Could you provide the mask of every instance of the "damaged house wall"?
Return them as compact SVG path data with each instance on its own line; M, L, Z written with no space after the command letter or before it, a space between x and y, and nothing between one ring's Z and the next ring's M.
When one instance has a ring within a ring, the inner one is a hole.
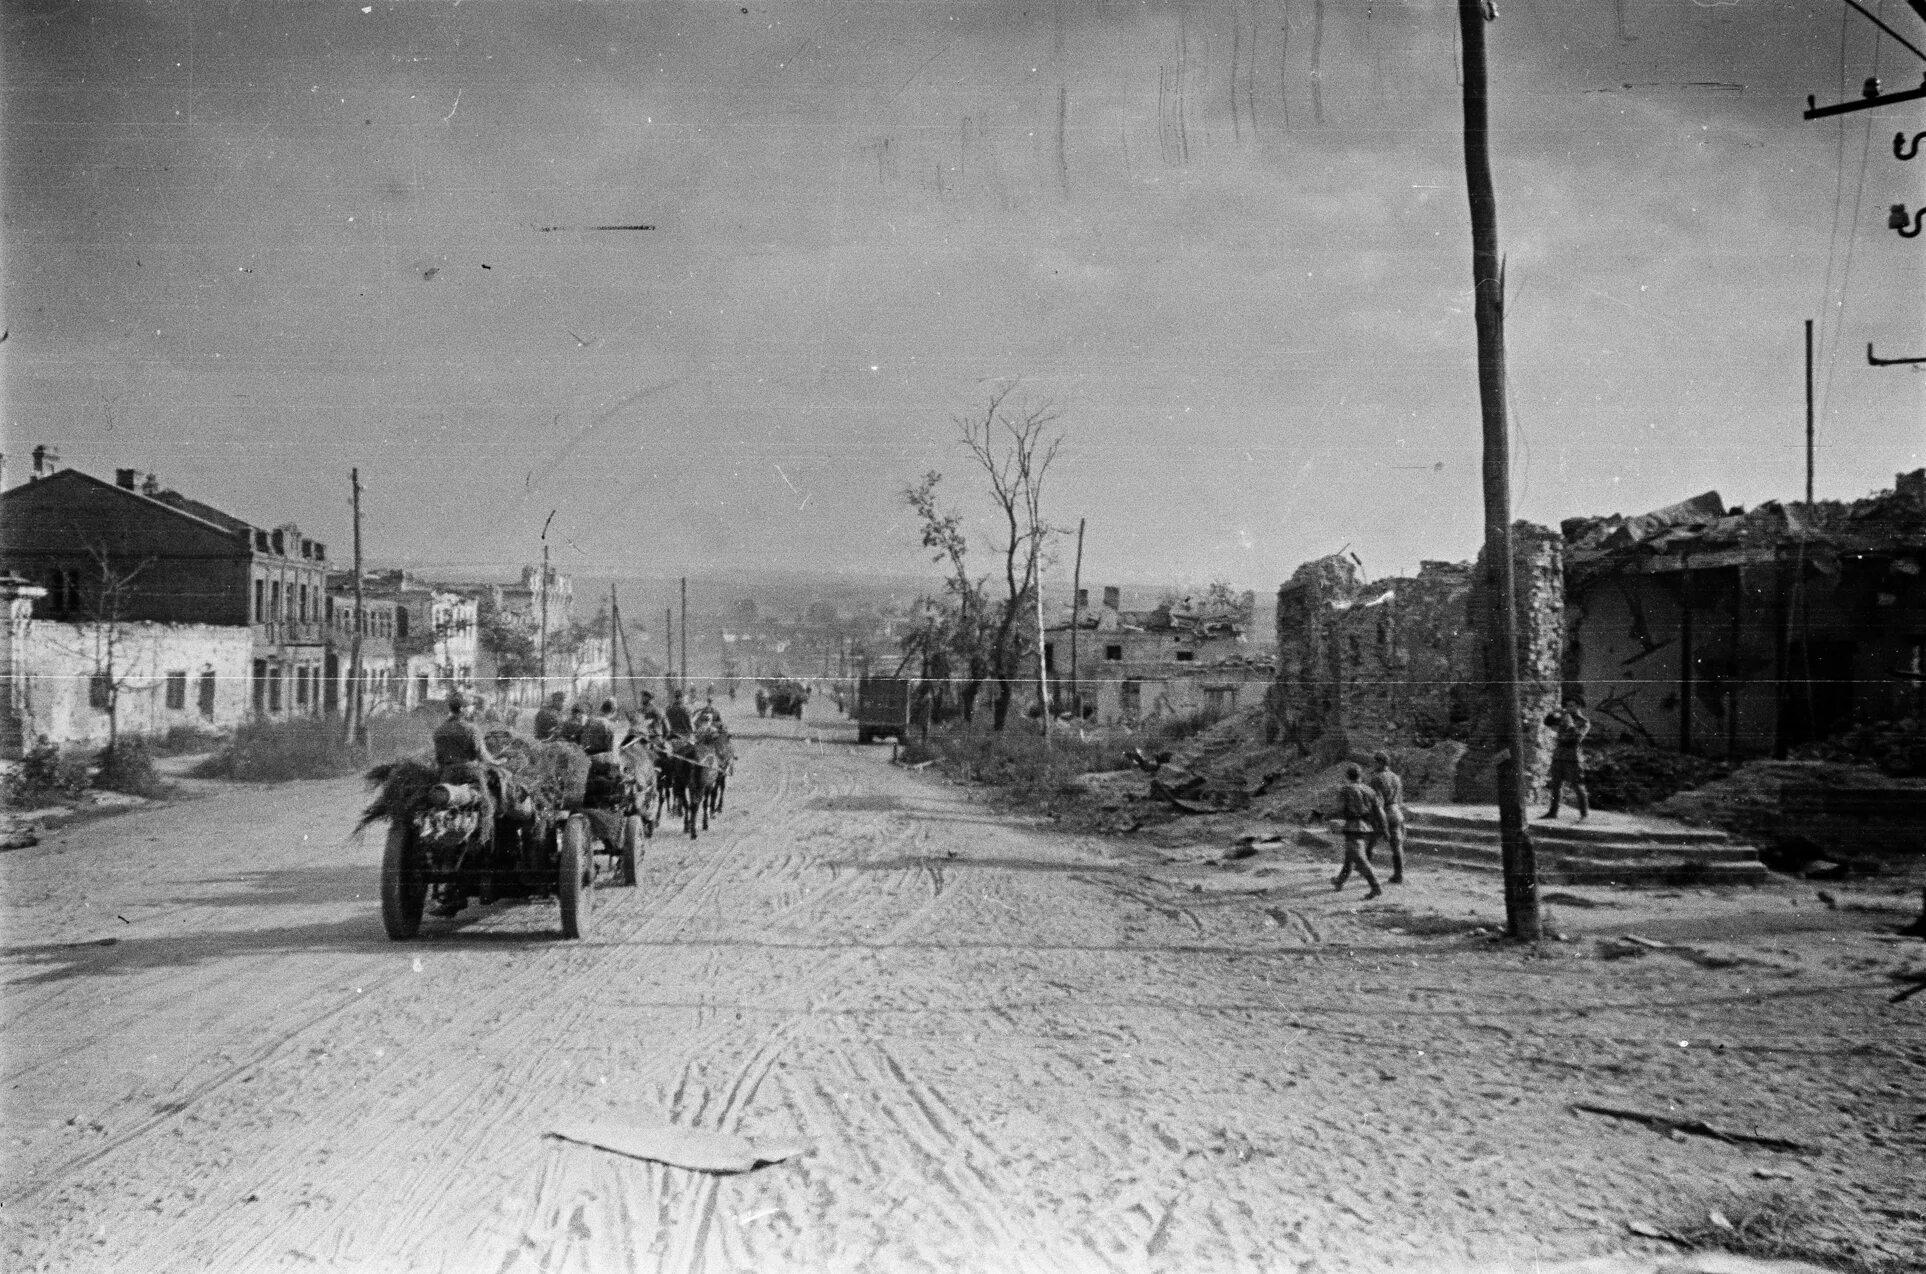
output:
M1283 739L1333 759L1398 745L1425 747L1450 739L1466 744L1454 786L1459 800L1491 800L1500 732L1486 706L1488 674L1482 620L1487 592L1477 584L1480 568L1470 563L1425 562L1417 577L1364 582L1351 559L1335 555L1302 565L1278 594L1278 672L1268 701ZM1559 701L1563 671L1564 632L1562 543L1557 533L1522 522L1514 531L1521 630L1521 667L1527 723L1539 722ZM1541 727L1527 731L1526 773L1533 798L1542 793L1550 757L1549 734Z
M1926 556L1926 470L1897 476L1893 490L1858 501L1726 510L1715 491L1644 516L1573 519L1565 524L1571 609L1566 679L1587 697L1599 738L1627 740L1694 754L1745 758L1780 753L1856 725L1920 720L1926 708L1926 590L1919 582Z

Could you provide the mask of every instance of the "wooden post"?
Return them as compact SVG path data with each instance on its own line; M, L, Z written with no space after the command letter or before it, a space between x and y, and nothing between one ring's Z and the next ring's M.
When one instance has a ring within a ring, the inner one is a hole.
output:
M1814 451L1815 429L1814 405L1813 342L1813 320L1807 319L1804 325L1806 424L1806 473L1805 498L1808 515L1811 511L1814 500Z
M350 671L351 693L346 737L349 743L365 742L362 657L364 628L361 493L358 471L357 467L351 469L353 524L353 573L354 625L352 638Z
M1685 559L1680 581L1680 609L1679 655L1680 661L1679 686L1679 750L1682 755L1688 755L1693 751L1692 720L1692 702L1695 686L1692 579L1688 555Z
M552 510L542 530L542 565L539 579L540 597L540 622L539 643L540 674L539 701L543 706L548 702L547 680L548 674L547 646L549 629L548 602L550 581L549 550L546 540L546 532L556 512Z
M681 577L680 582L681 608L681 648L680 680L685 693L688 687L688 663L689 657L687 577Z
M618 659L619 624L616 585L612 582L610 588L610 698L619 699L620 669Z
M1503 265L1499 256L1496 199L1488 151L1486 0L1458 0L1462 52L1465 165L1473 244L1474 306L1483 438L1483 482L1487 581L1491 596L1488 637L1499 666L1493 688L1509 765L1500 765L1498 798L1508 934L1516 940L1537 941L1542 935L1534 851L1524 817L1526 753L1518 672L1517 609L1510 521L1509 454L1503 320Z
M675 651L674 606L665 607L664 633L666 642L664 672L664 693L666 698L672 698L675 684L675 666L674 661Z
M1040 698L1040 714L1043 735L1047 739L1051 733L1052 716L1046 659L1047 651L1041 573L1038 569L1035 581L1035 603L1037 634L1038 686Z
M1080 580L1086 518L1080 518L1074 568L1069 649L1072 713L1081 727L1084 718L1081 708L1081 685L1079 677L1078 652L1078 630L1081 596Z

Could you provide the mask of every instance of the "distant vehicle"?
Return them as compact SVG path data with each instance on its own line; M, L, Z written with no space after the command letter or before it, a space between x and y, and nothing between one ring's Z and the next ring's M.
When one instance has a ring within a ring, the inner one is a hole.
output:
M758 691L758 714L762 714L765 708L769 716L779 718L784 717L801 718L804 705L809 697L809 689L802 683L791 678L766 683Z
M856 687L854 717L858 725L858 741L865 744L879 738L892 736L900 740L907 739L914 688L914 679L902 677L881 677L865 676L860 679Z

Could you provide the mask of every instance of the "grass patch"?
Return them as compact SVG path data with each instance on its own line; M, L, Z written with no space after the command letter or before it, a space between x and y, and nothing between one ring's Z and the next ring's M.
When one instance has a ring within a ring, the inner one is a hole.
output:
M192 725L173 726L161 737L146 740L145 745L151 756L162 757L200 754L214 752L224 744L227 737L224 732Z
M372 718L368 724L368 746L347 743L341 719L308 717L247 721L238 726L220 749L193 769L194 777L257 782L274 782L341 777L360 772L376 757L388 757L420 750L430 743L433 726L422 714L393 714Z
M1850 1231L1872 1223L1833 1211L1822 1211L1818 1201L1806 1194L1777 1189L1736 1196L1700 1195L1686 1205L1685 1216L1667 1228L1669 1234L1682 1244L1695 1249L1715 1250L1758 1259L1801 1261L1844 1274L1899 1274L1903 1267L1897 1260L1886 1257L1870 1244L1861 1246Z
M899 748L899 760L910 765L932 760L952 776L997 787L1016 805L1053 813L1074 797L1072 780L1083 773L1130 768L1120 741L1108 738L1086 738L1064 731L1045 738L1026 722L999 732L960 721L931 729L927 741L917 739Z

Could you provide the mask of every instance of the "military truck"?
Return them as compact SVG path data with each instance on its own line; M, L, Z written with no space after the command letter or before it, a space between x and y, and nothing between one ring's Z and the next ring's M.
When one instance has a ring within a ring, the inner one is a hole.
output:
M853 716L858 725L858 741L865 744L883 737L894 737L900 740L907 740L915 686L914 679L901 677L863 676L857 684Z

